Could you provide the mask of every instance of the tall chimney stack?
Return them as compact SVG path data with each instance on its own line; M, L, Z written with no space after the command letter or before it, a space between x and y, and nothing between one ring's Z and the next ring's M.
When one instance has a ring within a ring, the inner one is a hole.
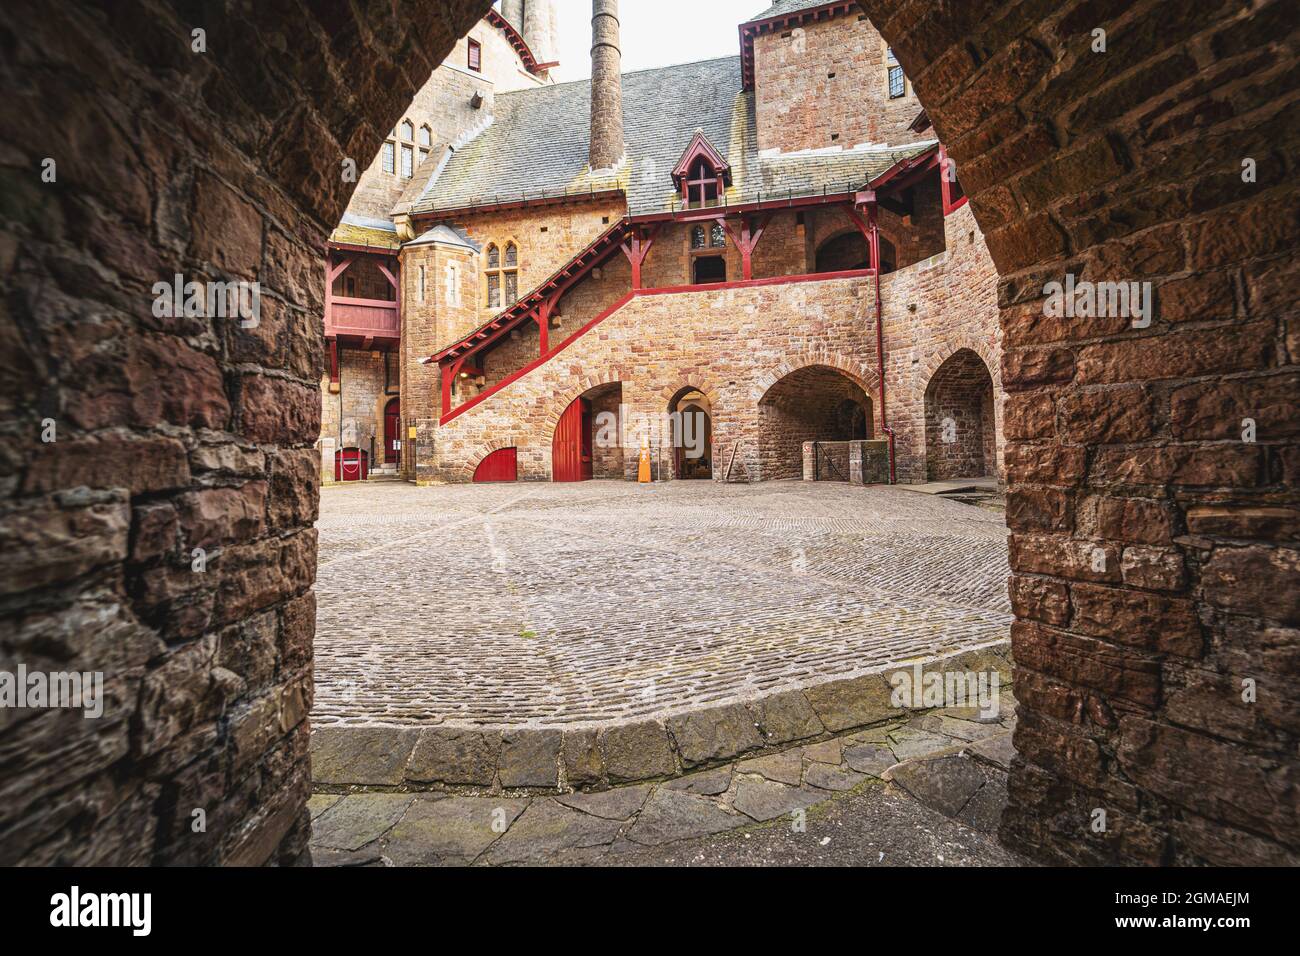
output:
M502 0L501 9L500 11L503 18L513 26L518 31L522 33L523 27L523 16L524 0Z
M607 169L616 165L625 155L621 78L620 24L618 14L618 0L593 0L590 153L591 169Z

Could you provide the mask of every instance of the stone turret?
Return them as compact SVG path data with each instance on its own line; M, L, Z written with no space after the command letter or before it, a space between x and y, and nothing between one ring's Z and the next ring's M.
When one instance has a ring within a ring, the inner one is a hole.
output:
M618 0L593 0L590 153L591 169L607 169L616 165L624 156L625 148L622 101L620 27L618 12Z
M553 14L553 0L524 0L522 18L522 35L538 62L550 62L554 59Z
M524 0L502 0L500 11L503 18L513 26L517 31L522 31L523 27L523 16Z

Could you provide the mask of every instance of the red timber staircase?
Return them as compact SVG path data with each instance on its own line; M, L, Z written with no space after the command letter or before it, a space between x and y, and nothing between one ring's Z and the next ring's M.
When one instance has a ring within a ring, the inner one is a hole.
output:
M639 290L640 266L653 243L657 226L644 230L632 226L624 218L612 226L550 277L507 309L457 342L424 360L424 364L437 364L441 370L442 394L440 424L448 423L515 381L547 362L633 299ZM606 309L558 343L550 342L550 323L561 298L594 270L621 251L627 255L633 266L633 288ZM525 327L530 323L537 323L540 340L539 356L491 387L454 407L452 403L452 384L464 370L479 372L482 366L474 360L498 344L514 330Z

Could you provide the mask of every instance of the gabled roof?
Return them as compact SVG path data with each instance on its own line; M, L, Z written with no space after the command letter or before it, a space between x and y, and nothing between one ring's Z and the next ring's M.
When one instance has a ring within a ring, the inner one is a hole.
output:
M428 222L481 207L586 195L614 190L624 193L629 216L667 214L681 207L681 196L671 174L697 129L730 165L733 179L723 198L727 205L848 192L925 145L917 144L898 149L873 146L779 154L758 151L754 95L741 90L739 59L735 56L623 74L626 158L616 169L593 177L589 164L590 82L583 80L496 95L494 121L445 160L409 213Z
M688 145L672 172L673 181L680 188L684 177L688 175L691 168L699 158L703 157L713 168L724 176L726 184L731 184L731 167L724 157L709 141L702 129L697 128Z

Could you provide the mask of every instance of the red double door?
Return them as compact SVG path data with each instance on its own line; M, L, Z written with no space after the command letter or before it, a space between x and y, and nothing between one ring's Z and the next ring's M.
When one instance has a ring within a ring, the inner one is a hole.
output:
M592 453L592 404L589 399L578 398L568 407L557 424L553 441L553 482L572 482L589 480L593 478Z
M478 466L473 477L473 483L508 482L513 482L517 480L517 449L512 447L495 451L485 457Z

